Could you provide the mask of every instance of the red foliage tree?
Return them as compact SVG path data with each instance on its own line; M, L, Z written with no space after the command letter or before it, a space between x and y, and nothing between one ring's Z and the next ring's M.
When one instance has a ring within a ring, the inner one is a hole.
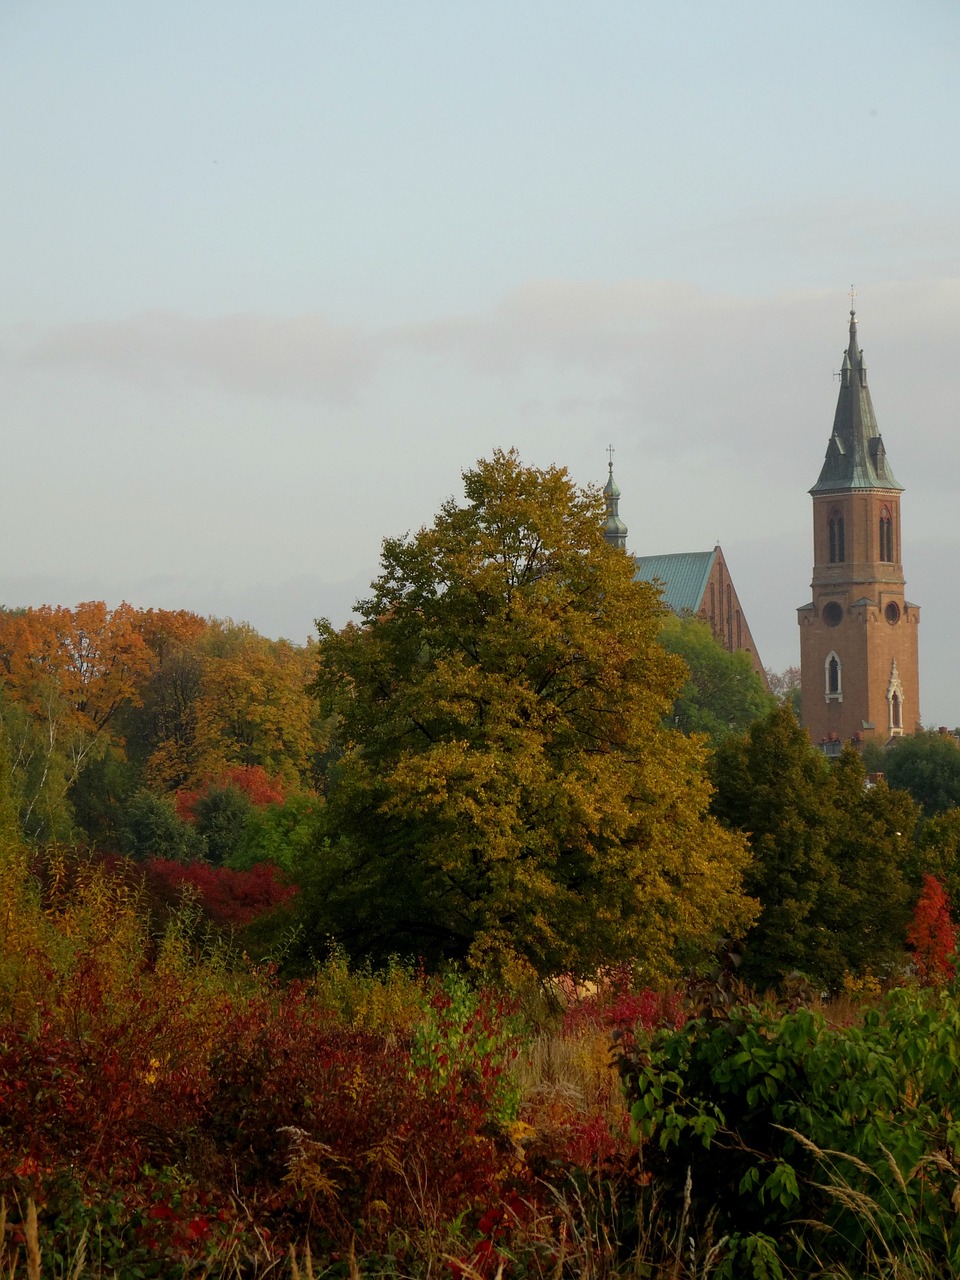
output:
M958 935L958 927L951 919L948 898L942 885L933 875L926 875L913 917L907 931L907 943L914 953L914 961L919 979L926 985L938 985L954 977Z
M203 786L195 790L182 789L177 792L175 804L178 815L185 821L192 822L196 820L195 808L198 800L212 791L233 786L248 798L255 809L283 803L287 795L280 781L270 777L260 765L249 766L235 766L214 778L208 779Z

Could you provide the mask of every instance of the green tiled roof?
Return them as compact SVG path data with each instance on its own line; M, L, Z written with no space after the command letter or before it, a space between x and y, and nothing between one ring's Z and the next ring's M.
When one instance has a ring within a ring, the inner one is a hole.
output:
M715 549L707 552L677 553L655 556L635 557L636 579L651 582L657 580L662 586L664 603L675 613L696 613L700 608L716 555Z
M811 493L868 489L901 490L887 462L883 443L879 433L867 382L863 354L858 345L855 313L851 311L849 346L844 356L841 372L841 382L833 429L820 475Z

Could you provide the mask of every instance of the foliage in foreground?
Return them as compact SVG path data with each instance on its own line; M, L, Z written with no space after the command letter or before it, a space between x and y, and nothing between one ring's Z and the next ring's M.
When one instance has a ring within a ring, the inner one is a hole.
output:
M0 1197L6 1203L0 1269L19 1280L26 1255L29 1276L61 1277L279 1276L295 1250L289 1273L494 1280L557 1277L840 1277L945 1280L956 1268L960 1005L955 989L904 989L835 1030L816 1012L747 1005L725 1013L721 986L662 993L635 989L629 969L607 973L599 990L558 986L565 1013L529 993L524 1007L453 972L437 978L395 963L380 972L352 969L335 953L306 981L282 985L269 967L253 968L202 928L195 911L176 915L160 937L150 932L133 884L94 861L53 859L38 880L25 856L9 849L0 856ZM932 890L915 923L931 983L943 972L944 912ZM614 1032L640 1138L631 1140L628 1112L608 1057Z
M728 1237L728 1260L720 1274L744 1275L743 1249L763 1247L785 1274L865 1275L892 1264L894 1276L960 1275L960 993L956 988L933 991L900 987L864 1015L859 1025L831 1028L822 1015L802 1007L789 1012L750 1003L711 1009L677 1029L657 1033L638 1050L621 1055L621 1070L652 1176L678 1206L686 1196L695 1222L712 1222L715 1233Z
M0 858L0 1194L6 1200L12 1239L24 1243L26 1206L34 1203L47 1254L67 1259L86 1230L104 1272L175 1277L215 1257L246 1255L268 1270L305 1239L328 1264L351 1250L410 1262L454 1248L466 1259L544 1210L546 1168L626 1151L623 1102L609 1121L613 1081L604 1100L570 1107L544 1078L525 1090L517 1056L531 1040L513 1005L453 974L437 979L396 965L379 974L353 972L335 955L309 981L281 985L269 968L255 970L200 933L191 915L174 919L158 943L151 939L130 882L89 861L33 879L25 856L9 851ZM605 1057L605 1032L596 1028L575 1039Z

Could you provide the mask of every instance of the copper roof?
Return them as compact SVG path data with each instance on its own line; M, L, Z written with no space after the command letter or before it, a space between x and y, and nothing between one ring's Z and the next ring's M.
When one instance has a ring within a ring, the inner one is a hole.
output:
M637 579L661 583L664 603L676 614L696 613L700 608L717 552L716 548L712 551L635 557Z
M849 345L844 355L840 376L841 382L833 429L820 475L810 493L872 489L901 491L903 487L898 484L887 462L884 446L878 428L867 383L866 368L858 343L855 311L850 311Z

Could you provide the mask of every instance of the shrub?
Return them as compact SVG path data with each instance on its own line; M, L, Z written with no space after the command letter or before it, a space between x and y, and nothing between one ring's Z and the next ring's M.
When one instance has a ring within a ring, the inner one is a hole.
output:
M955 974L955 959L957 950L958 928L951 918L948 898L941 883L932 875L926 875L912 920L907 931L907 944L912 949L918 978L925 984L937 985L953 978Z
M286 883L273 863L260 863L243 872L199 862L186 864L160 859L152 859L143 866L150 895L176 909L182 901L185 893L194 893L206 916L216 925L242 927L291 900L297 893L296 887Z
M866 1275L869 1260L886 1251L903 1260L922 1258L948 1275L960 1271L960 1224L954 1207L960 1192L960 1124L960 1000L956 991L925 992L906 988L892 991L879 1007L866 1011L861 1026L833 1029L806 1007L784 1014L771 1007L736 1005L724 1015L694 1019L678 1030L657 1032L636 1050L623 1053L620 1065L638 1135L645 1139L648 1168L679 1205L686 1191L702 1221L715 1213L718 1230L730 1236L742 1253L724 1274L737 1275L746 1241L758 1235L795 1243L782 1245L785 1265L818 1256L822 1265L845 1266Z

